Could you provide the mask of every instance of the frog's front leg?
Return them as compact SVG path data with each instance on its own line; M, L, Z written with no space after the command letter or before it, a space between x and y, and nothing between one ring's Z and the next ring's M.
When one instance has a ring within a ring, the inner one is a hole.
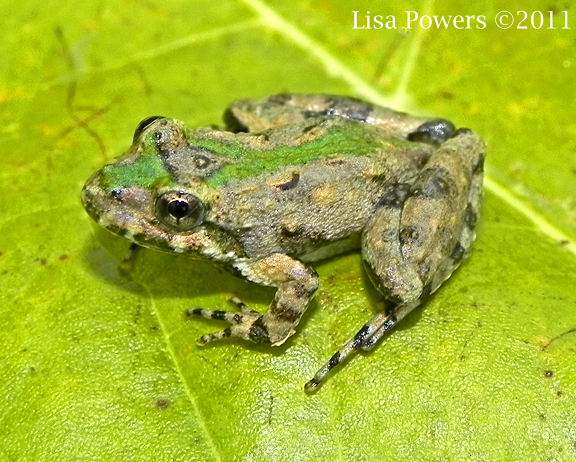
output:
M204 344L208 342L231 336L238 337L258 343L269 344L276 346L284 343L294 330L318 288L319 278L315 270L298 260L283 254L272 254L264 258L257 260L244 260L234 263L231 268L250 281L269 286L273 286L278 288L274 299L266 312L261 314L248 308L242 302L232 299L233 304L240 308L240 312L229 312L216 310L196 309L189 309L186 314L201 316L207 318L228 321L232 325L219 332L201 337L199 343Z

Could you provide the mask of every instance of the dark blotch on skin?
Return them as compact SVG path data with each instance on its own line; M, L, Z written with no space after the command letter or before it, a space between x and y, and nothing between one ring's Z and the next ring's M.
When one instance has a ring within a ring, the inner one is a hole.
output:
M331 98L327 98L328 107L322 111L318 111L304 110L302 114L303 114L304 118L316 118L324 116L332 115L335 113L334 109L337 104L338 100L334 97L329 97Z
M367 350L372 348L380 339L373 336L363 341L361 345L363 349ZM379 330L379 331L383 329L387 331L393 328L397 320L393 311L390 315L391 319L387 320Z
M368 329L369 329L367 325L364 325L360 331L355 335L354 340L354 347L357 347L363 343L368 333Z
M261 316L253 323L250 329L249 336L251 340L257 343L270 343L269 333L267 327L263 321L263 317Z
M452 181L450 173L444 168L438 167L424 170L421 175L422 175L419 179L420 186L410 191L410 196L416 196L428 198L439 198L443 196L448 195L452 192Z
M422 142L432 144L441 144L453 136L456 127L449 121L444 119L435 119L424 123L418 127L415 131L409 134L407 138L410 141Z
M373 109L373 106L368 104L363 104L358 107L349 109L341 114L348 119L359 121L365 123Z
M476 164L473 170L473 175L476 175L482 173L484 170L484 163L486 155L485 153L484 153L480 155Z
M271 310L275 317L284 321L291 323L295 322L299 318L301 314L297 311L295 311L286 306L280 305L275 305Z
M228 327L222 331L222 338L226 338L231 336L232 335L232 331L231 327Z
M196 153L192 155L192 157L194 161L196 169L202 170L206 168L212 164L213 162L210 158L202 154Z
M476 226L478 219L477 213L476 213L471 204L468 204L465 214L465 222L469 229L474 229Z
M461 242L457 242L454 248L451 253L450 258L456 262L460 262L463 258L464 257L465 249L460 243Z
M337 97L332 97L327 99L328 107L321 111L313 111L309 110L303 111L303 116L306 118L313 118L333 115L360 122L365 122L373 110L373 105L351 98L342 99ZM349 108L350 102L357 103Z
M340 352L338 352L334 354L329 361L328 366L328 367L330 370L332 369L339 364L341 359L341 356Z
M295 172L293 172L290 180L282 184L278 185L277 186L278 189L284 191L292 189L297 186L298 182L299 184L300 177L299 173Z
M329 115L332 115L333 111L334 110L330 107L322 111L316 111L304 110L302 113L303 117L307 119L312 118L317 118Z
M408 244L412 244L418 241L420 236L419 228L415 226L408 226L410 227L405 227L400 230L399 234L399 238L401 246L403 247Z
M284 105L291 100L292 96L290 94L284 93L282 94L274 95L269 98L269 101L275 103L279 104Z
M196 308L192 309L186 309L184 313L186 317L189 317L202 314L201 313L201 309Z
M392 186L390 190L383 196L378 200L377 206L380 207L401 208L410 189L411 185L407 183L399 183Z
M219 166L216 153L206 148L186 145L173 149L161 149L159 153L164 165L165 169L176 179L183 177L185 179L192 169L196 175L204 177L208 176L216 172Z
M215 310L217 311L213 311L211 315L211 318L217 320L224 320L226 315L226 313L225 311Z
M100 218L100 211L97 207L93 206L92 202L88 200L83 203L85 209L88 214L94 221L99 222Z

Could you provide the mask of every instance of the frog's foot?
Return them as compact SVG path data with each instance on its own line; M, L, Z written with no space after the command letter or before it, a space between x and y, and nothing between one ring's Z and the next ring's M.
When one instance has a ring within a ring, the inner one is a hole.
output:
M142 248L138 245L134 243L131 243L123 258L120 262L118 266L120 273L129 279L131 279L131 274L138 254Z
M418 301L414 303L399 305L389 312L383 312L378 314L362 327L355 336L351 339L336 353L332 357L315 375L305 386L305 390L309 392L315 391L331 370L341 363L358 350L369 350L404 317L420 303Z
M231 312L219 310L212 310L196 308L190 309L186 311L186 316L199 316L210 319L221 320L228 322L232 325L221 331L202 336L198 341L198 345L204 345L209 342L233 336L256 342L262 343L259 333L261 329L260 326L262 322L262 315L246 306L243 302L234 297L228 301L238 308L241 312Z

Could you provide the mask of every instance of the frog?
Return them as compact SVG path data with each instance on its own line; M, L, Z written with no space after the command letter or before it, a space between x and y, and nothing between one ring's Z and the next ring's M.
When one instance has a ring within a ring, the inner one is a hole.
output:
M136 128L131 147L122 155L103 166L90 177L82 191L83 206L94 222L140 246L211 262L246 281L276 288L275 296L264 314L252 309L235 297L230 300L235 309L189 308L185 315L224 321L228 327L198 339L200 345L230 337L272 346L280 346L293 334L321 284L313 263L349 251L360 250L365 271L371 283L381 295L384 307L358 330L318 371L304 388L314 392L335 367L358 351L371 349L397 324L439 288L470 253L479 217L486 146L480 136L468 128L458 128L447 119L410 115L352 97L320 94L280 94L261 98L236 100L224 110L224 125L190 128L180 120L158 116L146 118Z

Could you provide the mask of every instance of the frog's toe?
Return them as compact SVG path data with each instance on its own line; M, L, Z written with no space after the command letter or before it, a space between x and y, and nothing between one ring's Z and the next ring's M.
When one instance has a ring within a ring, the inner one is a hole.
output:
M213 341L218 340L229 337L232 335L232 329L233 328L229 327L221 331L210 334L205 335L201 337L197 340L197 345L202 346L208 343Z
M232 324L238 324L241 320L242 315L239 313L225 311L219 310L211 310L196 308L186 310L186 314L188 317L193 316L199 316L210 319L221 320L226 321Z
M228 322L232 325L224 330L203 336L198 340L199 345L203 345L210 342L228 337L238 337L258 343L271 343L263 338L262 329L262 315L259 313L250 309L236 298L232 303L240 308L242 312L231 312L216 310L209 310L196 308L187 310L186 316L199 316L210 319L222 320Z
M228 300L228 302L237 308L241 310L241 312L245 313L256 314L260 314L256 311L251 309L243 302L238 298L237 297L233 297Z

